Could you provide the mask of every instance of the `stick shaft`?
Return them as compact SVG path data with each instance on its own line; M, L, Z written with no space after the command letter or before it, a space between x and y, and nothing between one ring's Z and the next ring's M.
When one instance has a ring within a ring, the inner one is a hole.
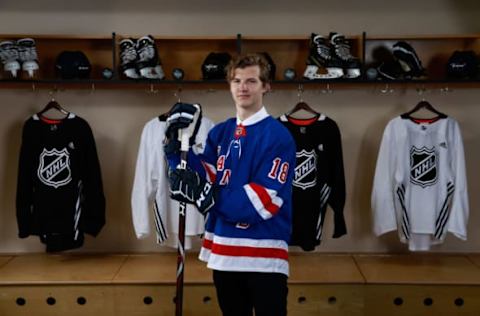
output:
M179 205L178 235L177 256L177 263L176 296L175 300L176 306L175 316L182 316L183 304L183 292L184 278L185 256L185 251L184 247L185 243L185 233L186 211L186 202L180 202ZM187 151L181 151L181 161L180 168L186 169L187 165Z

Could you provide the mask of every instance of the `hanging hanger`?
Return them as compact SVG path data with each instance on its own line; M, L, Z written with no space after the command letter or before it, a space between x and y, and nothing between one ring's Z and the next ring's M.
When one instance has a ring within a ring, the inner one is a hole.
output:
M415 107L409 111L401 115L402 118L411 118L411 115L416 112L422 109L425 109L437 115L436 119L437 118L445 118L448 116L447 115L437 110L432 106L430 102L426 101L423 97L421 101L417 103Z
M65 115L67 115L70 113L67 111L55 100L54 95L54 91L50 91L51 99L41 111L36 114L39 115L39 116L45 113L51 109L54 109Z
M319 113L312 109L307 103L303 101L303 96L302 98L303 92L303 85L300 84L298 88L298 94L299 102L288 112L285 114L288 116L292 115L292 114L301 110L303 110L316 116L320 114Z

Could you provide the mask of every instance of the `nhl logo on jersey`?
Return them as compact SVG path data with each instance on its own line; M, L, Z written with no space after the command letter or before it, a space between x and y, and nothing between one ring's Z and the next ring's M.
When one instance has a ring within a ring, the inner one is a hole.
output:
M433 185L437 180L437 158L434 147L430 149L423 147L419 149L413 146L410 152L410 174L411 182L415 184L419 185L423 188L427 186Z
M309 151L303 150L296 153L296 161L295 176L293 182L293 186L298 187L304 190L308 188L316 185L316 155L313 149Z
M41 182L48 186L52 186L55 188L68 184L71 180L70 160L69 153L66 148L59 151L57 149L47 150L44 148L40 156L40 161L38 169L37 174Z

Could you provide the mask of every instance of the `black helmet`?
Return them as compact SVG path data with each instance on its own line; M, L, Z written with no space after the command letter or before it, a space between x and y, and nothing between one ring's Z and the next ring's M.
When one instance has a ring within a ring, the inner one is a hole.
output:
M57 56L55 64L55 68L57 73L62 79L87 78L90 76L91 69L91 65L87 57L83 52L79 51L63 51Z
M478 60L476 54L472 51L455 51L449 59L447 63L446 68L447 77L456 79L460 79L475 78L478 68Z
M206 58L202 64L202 74L204 80L217 80L226 78L226 67L231 59L231 55L226 52L222 52L218 53L212 52Z

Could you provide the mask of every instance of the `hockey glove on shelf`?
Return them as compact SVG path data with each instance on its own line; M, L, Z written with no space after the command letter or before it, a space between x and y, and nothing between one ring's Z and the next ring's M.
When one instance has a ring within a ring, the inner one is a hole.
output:
M213 184L201 178L197 172L189 169L174 169L169 172L170 191L170 195L172 199L182 202L191 203L196 205L201 214L206 214L215 203L215 190Z
M191 146L195 143L195 139L201 122L201 106L198 104L176 103L170 111L166 123L167 123L165 135L164 148L165 153L167 156L173 154L178 154L180 150L180 141L178 140L179 130L191 129L191 135L189 141L189 145ZM197 116L197 112L199 112Z

